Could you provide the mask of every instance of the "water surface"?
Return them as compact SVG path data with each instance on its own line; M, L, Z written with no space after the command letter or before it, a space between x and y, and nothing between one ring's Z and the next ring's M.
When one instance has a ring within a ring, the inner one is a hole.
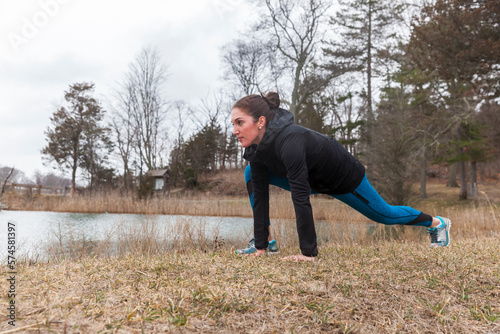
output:
M64 235L71 233L73 237L83 237L87 240L94 241L102 241L111 234L128 233L139 230L148 223L154 223L156 230L163 230L182 229L184 224L190 224L203 228L196 231L203 234L208 238L213 237L238 239L239 238L246 240L253 234L253 219L237 217L199 217L176 215L148 215L126 214L96 214L24 211L10 211L2 210L0 214L0 244L2 259L7 253L7 241L8 223L14 223L16 231L16 243L19 253L29 253L50 242L56 241ZM170 234L165 235L166 239L176 237Z

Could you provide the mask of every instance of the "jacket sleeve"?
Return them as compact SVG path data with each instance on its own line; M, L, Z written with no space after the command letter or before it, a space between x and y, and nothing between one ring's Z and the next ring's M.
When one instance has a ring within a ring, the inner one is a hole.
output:
M279 154L287 170L287 176L291 190L291 194L296 216L296 223L300 246L303 255L308 256L317 256L318 252L317 247L317 241L312 210L310 200L311 186L310 188L306 157L305 142L306 139L302 136L289 136L282 144L279 150Z
M269 171L266 165L260 161L250 162L251 168L251 177L253 189L254 203L253 211L254 219L254 229L255 245L257 249L266 249L268 245L269 229L268 231L269 219Z

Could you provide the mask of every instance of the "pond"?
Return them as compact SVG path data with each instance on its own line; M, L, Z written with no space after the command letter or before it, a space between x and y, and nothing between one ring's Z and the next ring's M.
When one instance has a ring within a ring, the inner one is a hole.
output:
M0 246L2 259L7 253L7 244L8 226L15 227L16 245L19 254L32 254L50 243L65 241L76 238L94 242L104 242L116 240L120 236L126 234L130 237L134 234L149 238L153 233L156 238L160 233L165 240L172 240L178 237L178 232L212 240L216 237L220 239L230 238L234 240L248 240L253 233L253 222L252 218L230 217L204 217L161 215L113 214L94 214L72 213L25 211L8 211L2 210L0 214Z

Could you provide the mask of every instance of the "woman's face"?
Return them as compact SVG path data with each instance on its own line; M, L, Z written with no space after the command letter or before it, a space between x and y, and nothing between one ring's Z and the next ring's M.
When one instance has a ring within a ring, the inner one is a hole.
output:
M260 117L257 123L252 117L243 110L239 108L233 108L231 116L231 121L234 127L233 134L236 135L242 147L246 148L253 144L259 144L265 131L264 124L265 126L265 117Z

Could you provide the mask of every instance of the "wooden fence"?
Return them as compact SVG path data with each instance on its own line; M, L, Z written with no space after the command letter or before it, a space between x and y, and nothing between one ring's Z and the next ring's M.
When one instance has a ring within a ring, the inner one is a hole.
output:
M46 194L65 195L70 193L71 187L65 187L45 186L34 184L25 184L14 183L6 185L6 192L9 188L12 193L20 192L24 189L31 195L35 194L40 195L43 193Z

